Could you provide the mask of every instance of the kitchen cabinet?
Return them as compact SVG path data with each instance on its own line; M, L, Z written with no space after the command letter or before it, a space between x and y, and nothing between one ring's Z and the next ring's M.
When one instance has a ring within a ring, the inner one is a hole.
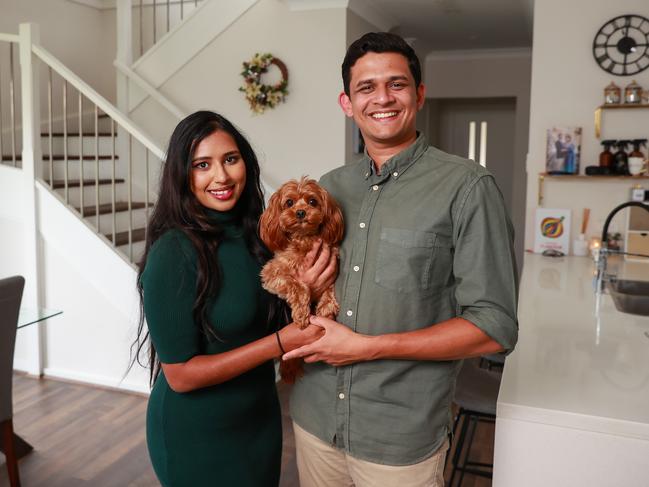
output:
M587 486L591 487L646 486L649 481L649 324L649 317L632 315L617 311L609 295L604 293L597 301L592 284L594 265L589 257L549 258L534 254L525 254L520 288L519 311L519 340L516 348L506 359L497 405L493 486L505 487ZM649 265L609 258L609 270L627 279L649 280Z

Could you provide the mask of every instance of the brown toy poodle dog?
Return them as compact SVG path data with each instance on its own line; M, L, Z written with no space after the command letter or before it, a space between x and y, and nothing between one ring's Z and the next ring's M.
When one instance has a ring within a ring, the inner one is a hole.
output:
M314 180L304 177L299 181L291 180L284 184L270 199L268 207L262 215L260 222L260 237L271 252L275 254L273 259L267 262L261 272L262 284L265 289L287 301L292 311L292 319L302 328L308 327L311 311L311 295L309 287L298 279L298 274L304 263L307 254L313 247L318 238L332 247L332 252L338 252L337 245L342 240L344 228L342 214L337 204L324 188ZM332 285L323 292L316 305L315 315L334 318L340 309ZM282 377L286 382L294 382L301 370L301 361L291 364L282 361L281 369Z

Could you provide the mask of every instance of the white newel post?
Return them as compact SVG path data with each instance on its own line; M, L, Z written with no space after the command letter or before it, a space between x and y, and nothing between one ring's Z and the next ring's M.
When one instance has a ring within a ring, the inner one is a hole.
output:
M22 159L23 189L23 199L22 206L24 235L23 233L26 277L25 288L21 306L37 309L42 305L41 295L39 237L35 179L37 164L41 165L42 155L40 137L40 102L39 79L36 58L32 52L32 45L40 43L39 30L37 24L23 23L19 25L19 54L21 73L23 138ZM29 374L41 376L43 369L43 332L39 323L20 330L31 349L27 367Z
M132 25L132 0L117 0L116 11L116 33L117 45L116 60L128 67L132 66L133 58ZM128 78L118 70L116 71L117 81L117 106L119 110L126 114L129 112L128 107Z

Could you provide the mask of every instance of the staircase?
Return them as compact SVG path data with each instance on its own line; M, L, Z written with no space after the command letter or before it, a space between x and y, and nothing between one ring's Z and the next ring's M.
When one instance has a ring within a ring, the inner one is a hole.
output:
M40 85L46 85L46 103L41 103L33 118L40 121L40 147L34 147L34 154L43 154L35 164L34 175L50 187L60 200L130 263L137 263L143 254L148 216L156 196L150 189L152 179L157 173L163 153L147 136L126 117L41 47L33 44L34 64L44 65L40 72L47 73L47 80L40 80ZM19 168L23 167L23 145L22 94L15 96L22 83L17 54L18 49L17 36L0 35L0 41L9 40L10 48L6 56L0 56L0 70L10 73L7 90L0 84L0 147L1 163Z
M35 117L40 123L40 148L34 152L42 155L35 165L35 176L45 182L64 204L132 264L140 261L144 248L147 221L156 196L153 190L164 154L157 144L131 118L132 111L146 98L153 100L172 112L172 117L162 130L158 140L164 140L184 113L156 90L171 74L199 52L216 35L248 10L258 0L177 0L170 2L147 2L143 0L123 0L118 2L118 36L128 36L126 64L116 61L116 66L128 75L127 102L118 103L122 111L110 104L40 46L33 44L34 64L42 64L40 86L47 86ZM0 163L22 168L21 71L19 60L18 36L0 34L0 41L7 41L10 47L7 51L0 42L0 72L10 73L9 79L0 77ZM127 33L120 31L120 19L127 19ZM149 128L153 129L159 125L156 119ZM178 40L191 37L191 42ZM164 66L161 72L154 66Z

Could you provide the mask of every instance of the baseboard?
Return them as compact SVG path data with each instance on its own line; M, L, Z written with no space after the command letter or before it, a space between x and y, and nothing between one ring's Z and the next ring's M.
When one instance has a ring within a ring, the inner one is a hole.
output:
M14 371L29 373L29 366L28 361L24 360L22 360L14 359L13 367Z
M68 370L56 368L46 368L44 370L44 376L74 382L98 386L114 390L133 392L143 394L148 396L150 392L148 384L133 381L116 379L112 377L103 376L91 374L86 374ZM17 370L21 370L15 365L13 366Z

